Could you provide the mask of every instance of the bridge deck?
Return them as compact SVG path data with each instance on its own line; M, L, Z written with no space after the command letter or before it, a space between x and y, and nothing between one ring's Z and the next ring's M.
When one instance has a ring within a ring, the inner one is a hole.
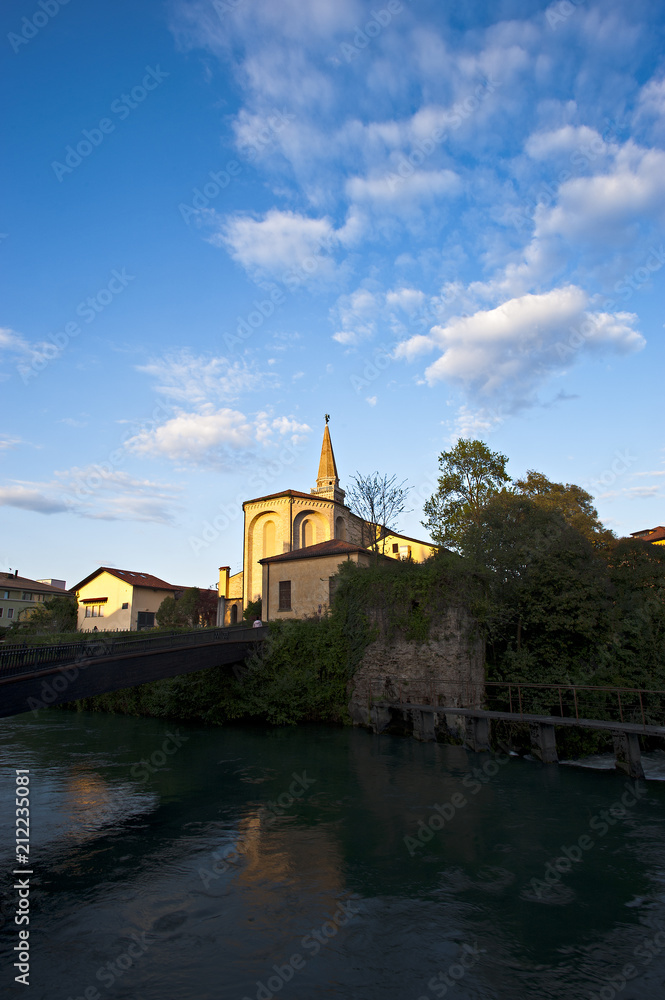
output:
M213 630L223 634L212 636L211 631L195 633L196 639L187 641L191 633L169 637L169 643L159 642L131 644L135 648L121 642L114 644L90 643L74 658L60 662L12 664L8 669L0 670L0 717L7 717L117 690L141 685L153 681L218 666L242 662L263 641L265 629L243 628L235 630ZM85 649L92 649L92 655L85 656ZM177 644L175 640L184 636L185 641Z
M651 735L665 737L665 726L636 724L617 721L579 719L570 717L546 716L505 712L479 709L415 704L406 702L373 702L374 707L397 709L403 711L407 709L442 715L457 715L470 718L482 718L506 721L593 729L614 732L618 731L640 735Z

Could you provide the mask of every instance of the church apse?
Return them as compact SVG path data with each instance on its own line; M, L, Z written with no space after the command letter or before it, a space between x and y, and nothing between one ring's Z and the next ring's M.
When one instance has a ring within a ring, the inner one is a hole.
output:
M293 549L299 549L329 540L332 536L331 527L327 511L323 512L311 509L305 509L295 514L293 525Z

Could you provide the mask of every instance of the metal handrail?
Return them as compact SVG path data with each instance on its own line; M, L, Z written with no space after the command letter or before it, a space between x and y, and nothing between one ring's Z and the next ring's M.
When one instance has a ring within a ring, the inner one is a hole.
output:
M124 652L132 653L169 648L183 647L211 642L230 640L240 632L250 633L253 642L261 637L248 626L234 627L225 626L211 629L200 629L190 632L168 632L156 636L131 639L108 639L89 633L90 638L73 643L4 649L0 650L0 677L6 677L32 671L42 665L74 663L84 660L116 655Z
M505 681L486 681L484 685L486 693L492 688L507 688L507 700L509 704L510 712L522 716L530 714L524 705L523 693L531 689L544 692L557 693L561 719L574 716L564 716L563 692L572 692L575 718L580 719L580 704L577 693L587 691L615 695L617 698L619 719L623 724L625 712L634 711L641 716L642 724L646 725L647 715L643 695L656 695L665 696L665 690L614 686L533 683L510 680ZM432 688L431 677L410 680L411 686L430 690L430 704L439 705L445 710L445 704L441 700L444 696ZM622 695L638 695L639 703L632 709L622 699ZM368 681L367 688L368 709L374 701L373 684ZM404 704L401 679L398 683L400 705ZM515 688L518 705L514 705Z

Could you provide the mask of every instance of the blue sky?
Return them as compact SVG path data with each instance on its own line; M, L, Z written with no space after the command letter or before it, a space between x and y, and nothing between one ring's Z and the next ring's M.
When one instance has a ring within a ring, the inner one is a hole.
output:
M221 564L242 567L242 500L290 487L307 491L314 485L325 412L331 413L331 431L343 487L355 471L395 473L413 485L411 511L399 527L422 538L422 504L435 488L438 455L460 436L479 437L507 455L514 478L534 467L554 480L581 484L594 495L603 521L620 535L665 522L662 415L665 182L665 17L653 2L464 3L343 0L197 0L193 2L10 0L0 10L6 145L2 172L0 346L0 565L30 577L62 577L70 586L102 564L150 572L180 585L211 585Z

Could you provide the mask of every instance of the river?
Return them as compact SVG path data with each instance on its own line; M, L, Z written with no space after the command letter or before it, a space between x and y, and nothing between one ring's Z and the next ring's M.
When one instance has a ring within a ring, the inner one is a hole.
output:
M665 998L665 784L661 779L635 783L613 770L559 766L321 725L282 729L189 726L148 719L53 710L0 721L3 803L0 848L3 874L2 989L14 996L17 934L13 796L15 768L30 768L31 813L29 979L31 1000L243 1000L349 998L356 1000L529 1000L582 998L658 1000ZM654 755L648 773L664 777L663 758Z

